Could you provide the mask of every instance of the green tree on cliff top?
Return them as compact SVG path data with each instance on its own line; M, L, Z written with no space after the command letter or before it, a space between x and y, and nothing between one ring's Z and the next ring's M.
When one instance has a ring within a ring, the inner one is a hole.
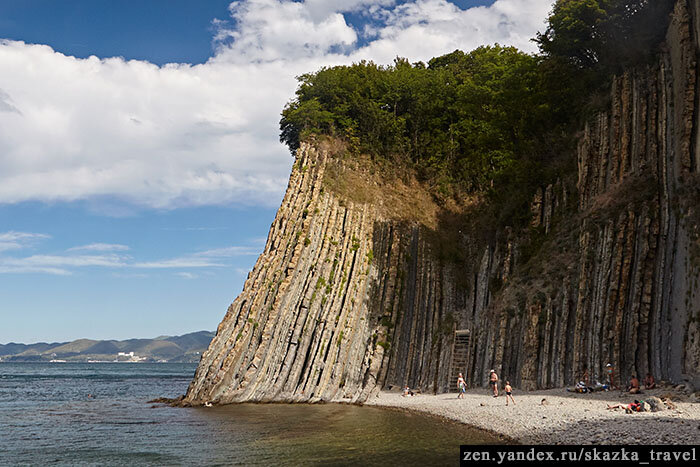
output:
M294 152L302 140L312 134L328 135L345 140L353 151L410 165L441 194L462 190L487 193L506 223L518 215L536 187L554 181L571 157L570 136L583 117L589 94L608 83L610 75L625 67L644 63L654 56L664 37L673 0L557 0L549 17L547 29L536 37L542 54L530 56L511 47L485 46L468 53L457 51L432 59L426 64L397 58L392 65L383 66L368 62L322 69L302 76L295 97L282 111L280 139Z
M668 16L674 4L674 0L557 0L548 19L548 26L544 33L538 33L536 40L542 52L551 57L563 57L579 68L595 68L604 74L618 72L626 67L633 66L652 56L663 39L668 22Z

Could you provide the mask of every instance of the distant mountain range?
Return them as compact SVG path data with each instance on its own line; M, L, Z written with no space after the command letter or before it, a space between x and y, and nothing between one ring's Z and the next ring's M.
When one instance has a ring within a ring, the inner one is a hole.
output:
M79 362L93 361L146 362L198 362L202 353L206 350L215 333L207 331L201 331L178 336L163 336L152 339L104 340L79 339L71 342L24 344L11 343L4 345L0 344L0 362L29 362L56 361Z

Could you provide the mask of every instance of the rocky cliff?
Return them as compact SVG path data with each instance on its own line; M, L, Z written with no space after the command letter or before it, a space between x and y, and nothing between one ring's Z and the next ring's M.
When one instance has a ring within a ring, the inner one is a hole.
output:
M375 162L346 158L341 144L311 140L300 147L284 199L271 228L265 249L245 283L244 290L228 310L190 385L185 402L364 400L382 387L407 385L425 391L446 392L461 370L471 384L483 384L491 367L521 388L553 387L572 383L587 369L592 379L604 380L604 365L613 362L621 379L652 372L656 377L679 382L700 377L700 299L697 294L700 262L700 180L697 171L700 94L697 90L700 7L696 1L678 1L663 52L656 63L615 78L607 110L590 121L578 138L578 178L543 187L532 203L532 225L525 236L506 229L486 238L469 228L470 202L457 206L439 205L406 173L389 179Z
M445 284L452 283L421 241L418 224L395 223L390 212L427 208L435 210L433 202L404 185L390 193L375 181L378 177L339 157L340 150L328 144L304 144L299 149L286 194L271 228L265 249L246 281L243 291L230 307L199 367L187 395L187 401L268 401L363 400L389 379L403 380L403 375L409 373L424 386L445 385L447 368L442 362L448 360L451 349L443 335L435 335L447 302L452 302L455 291ZM435 213L425 213L426 219Z

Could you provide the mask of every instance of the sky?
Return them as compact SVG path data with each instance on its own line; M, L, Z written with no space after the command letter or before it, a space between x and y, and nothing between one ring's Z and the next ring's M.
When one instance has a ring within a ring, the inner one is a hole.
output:
M280 111L294 95L296 76L327 66L352 63L364 59L389 64L398 56L421 62L457 49L468 51L480 45L497 43L536 53L532 37L542 29L553 0L374 0L241 0L237 1L151 0L0 0L0 342L58 342L80 338L113 339L175 335L201 330L214 330L243 285L248 272L263 249L269 227L285 190L293 158L278 140Z

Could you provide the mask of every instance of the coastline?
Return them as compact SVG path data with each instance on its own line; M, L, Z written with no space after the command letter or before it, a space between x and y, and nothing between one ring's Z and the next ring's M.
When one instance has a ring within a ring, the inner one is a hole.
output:
M497 399L487 394L488 388L471 388L462 399L457 399L457 393L436 394L421 394L411 397L403 397L399 392L381 391L377 396L366 401L364 405L419 412L456 421L501 437L507 442L529 444L700 444L700 402L670 387L646 391L636 396L615 391L590 394L567 393L564 388L535 391L514 391L516 405L505 406L505 399L502 392ZM655 412L625 413L624 409L606 410L607 405L628 404L636 398L641 400L653 396L670 398L677 408Z

